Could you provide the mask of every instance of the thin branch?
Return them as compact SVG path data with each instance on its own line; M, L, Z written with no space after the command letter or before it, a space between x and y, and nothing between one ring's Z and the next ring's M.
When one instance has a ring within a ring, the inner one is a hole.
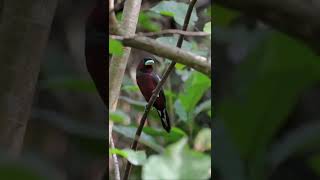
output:
M120 180L120 170L117 155L115 154L113 154L112 157L114 163L114 167L115 175L116 180ZM115 31L119 29L119 25L116 18L115 13L109 13L110 15L110 20L112 28L110 29L113 31ZM111 143L111 147L114 148L115 148L114 141L113 142L112 132L113 122L110 122L109 125L109 143ZM109 0L109 11L114 8L114 0Z
M186 31L175 29L166 29L158 32L140 32L132 36L118 36L112 35L110 36L111 38L120 40L133 38L139 36L144 36L148 37L153 36L158 36L172 34L177 34L187 36L209 36L210 34L211 33L201 32L202 31L196 32Z
M112 154L112 155L114 162L115 169L118 169L116 170L115 171L115 176L116 180L120 180L120 173L119 168L120 170L119 165L119 164L116 154ZM114 142L112 136L111 139L111 148L115 149L113 148L115 148Z
M164 57L171 60L175 61L175 62L183 64L193 68L198 71L203 73L210 77L211 73L211 62L208 62L206 58L198 55L196 55L188 51L183 50L179 48L166 45L155 40L150 38L137 36L137 37L127 39L119 40L126 46L134 47L134 48L143 50L154 54L158 56Z
M146 108L140 122L140 124L136 132L135 139L133 143L131 148L134 150L136 150L141 133L146 120L148 114L158 95L164 83L174 68L176 63L173 61L168 68L164 74L162 79L161 80L158 84L146 107ZM187 13L184 21L183 30L186 30L188 26L192 11L195 4L197 0L192 0L189 5ZM128 160L127 162L124 176L124 180L127 180L129 176L132 164L131 166L131 164ZM181 48L183 41L184 35L180 35L177 43L177 47Z

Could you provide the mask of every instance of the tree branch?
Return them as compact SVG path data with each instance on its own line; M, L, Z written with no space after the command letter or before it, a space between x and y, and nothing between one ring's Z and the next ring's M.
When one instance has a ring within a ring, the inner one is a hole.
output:
M130 47L125 47L124 52L122 56L113 56L110 63L109 68L109 112L114 112L116 109L121 86L123 79L124 74L127 64L131 49ZM123 13L123 21L119 29L114 13L111 13L111 19L113 23L113 30L117 33L125 36L129 36L135 34L137 24L141 5L141 0L137 0L133 1L125 1ZM113 123L109 121L109 144L112 136L112 129ZM117 172L116 175L117 178Z
M195 69L196 70L205 74L209 77L211 76L211 63L207 61L207 59L206 58L189 52L176 47L168 46L156 41L156 40L150 38L139 36L135 36L132 38L125 38L121 40L124 45L150 52L158 56L164 57L179 63L186 65Z
M140 32L132 36L125 36L127 37L120 36L116 36L112 35L110 36L114 39L122 40L123 39L128 39L133 38L139 36L146 36L144 37L151 36L158 36L170 34L178 34L186 36L209 36L210 34L211 33L201 32L202 31L196 32L188 31L184 31L177 29L166 29L158 32Z
M141 133L146 120L147 116L159 93L166 80L174 68L176 63L173 61L165 72L162 78L158 84L146 107L146 108L140 122L140 124L136 132L135 139L133 143L131 148L134 150L136 150ZM187 30L187 29L191 15L193 8L197 0L192 0L189 5L182 30ZM126 168L124 176L124 180L127 180L129 176L132 164L128 161L127 160ZM183 41L184 35L180 35L177 43L177 47L180 48L181 48Z
M320 50L319 43L318 39L320 38L319 30L320 30L320 1L290 0L280 0L282 1L274 0L216 0L217 3L230 8L242 11L246 14L251 16L256 17L261 20L279 30L292 36L304 41L308 45L317 53L320 54Z

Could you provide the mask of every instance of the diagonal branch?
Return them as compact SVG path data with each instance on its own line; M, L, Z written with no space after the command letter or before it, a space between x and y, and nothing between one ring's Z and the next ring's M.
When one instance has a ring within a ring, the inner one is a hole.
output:
M134 48L143 50L154 54L158 56L164 57L174 61L188 66L193 68L198 71L203 73L210 77L211 71L211 63L207 61L207 59L206 58L189 52L176 47L169 46L159 42L153 39L145 37L136 36L132 38L125 39L119 40L126 46L134 47Z
M174 68L176 63L177 62L172 61L168 68L165 72L162 78L158 84L146 107L146 108L140 122L140 124L137 130L134 141L131 148L134 150L136 150L141 133L146 120L148 114L158 95L164 83ZM189 5L182 30L187 30L187 29L191 15L193 8L197 0L192 0ZM127 160L126 168L124 176L124 180L127 180L129 176L132 164L128 161ZM177 47L180 48L181 48L183 41L184 35L180 35L177 43Z

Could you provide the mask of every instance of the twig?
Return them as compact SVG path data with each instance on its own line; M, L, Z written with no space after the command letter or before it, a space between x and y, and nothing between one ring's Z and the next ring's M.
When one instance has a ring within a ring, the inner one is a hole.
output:
M140 124L136 132L135 138L131 148L134 150L138 149L137 148L138 142L139 139L144 125L148 114L158 95L164 83L174 68L176 63L173 60L170 65L164 74L162 79L161 80L158 84L146 107L146 108L140 122ZM186 30L188 26L192 11L195 4L197 0L192 0L189 5L186 16L184 21L183 30ZM128 180L132 164L128 161L127 162L125 172L123 180ZM184 35L180 35L177 43L177 47L181 48L183 41Z
M120 173L119 168L120 170L119 165L119 164L116 154L112 154L112 155L114 162L115 169L118 169L116 170L115 171L115 176L116 180L120 180ZM114 150L115 147L112 136L111 139L111 148L113 148Z

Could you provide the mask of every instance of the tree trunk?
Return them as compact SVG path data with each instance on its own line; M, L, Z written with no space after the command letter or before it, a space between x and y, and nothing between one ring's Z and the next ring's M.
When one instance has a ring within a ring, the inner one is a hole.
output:
M33 96L40 67L40 60L46 45L50 29L57 4L57 0L4 0L3 2L0 29L0 105L0 144L8 153L14 157L19 156L22 148L23 140L32 105Z

